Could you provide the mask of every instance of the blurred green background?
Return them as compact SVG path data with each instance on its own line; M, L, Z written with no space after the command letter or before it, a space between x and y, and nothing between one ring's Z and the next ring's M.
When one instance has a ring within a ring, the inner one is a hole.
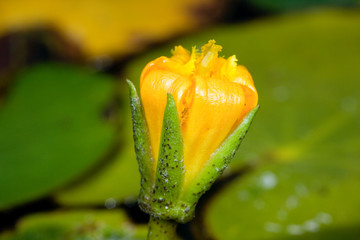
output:
M126 78L138 84L140 73L147 62L162 55L170 56L170 50L176 45L183 45L189 49L193 46L199 47L213 38L222 46L224 56L237 55L238 63L247 67L252 75L259 93L260 110L247 136L230 166L209 192L200 199L194 221L178 227L178 235L186 240L210 239L279 240L315 240L360 239L360 4L357 0L273 0L179 0L127 1L113 0L97 1L79 0L75 1L15 0L0 2L0 240L95 239L146 239L148 217L137 208L136 199L139 189L139 176L133 148L132 132Z

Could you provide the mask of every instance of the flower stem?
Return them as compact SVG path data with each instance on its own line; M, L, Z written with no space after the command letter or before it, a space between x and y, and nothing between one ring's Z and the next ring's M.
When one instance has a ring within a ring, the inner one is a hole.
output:
M159 219L159 218L154 217L150 216L149 226L147 240L170 240L177 239L176 232L177 223L173 221L168 221Z

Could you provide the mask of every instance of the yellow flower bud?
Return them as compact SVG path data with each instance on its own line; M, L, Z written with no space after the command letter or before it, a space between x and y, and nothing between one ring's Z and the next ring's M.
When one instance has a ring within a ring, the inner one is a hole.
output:
M140 85L140 92L150 136L150 140L154 160L157 161L159 149L163 119L167 98L167 93L171 94L174 98L180 120L184 143L185 186L194 178L205 163L221 144L234 130L242 120L258 103L258 96L251 75L245 67L237 64L236 56L232 56L226 59L217 55L223 47L215 44L215 40L211 40L201 48L201 53L198 53L194 47L191 54L180 45L174 48L172 57L160 57L148 63L141 74Z

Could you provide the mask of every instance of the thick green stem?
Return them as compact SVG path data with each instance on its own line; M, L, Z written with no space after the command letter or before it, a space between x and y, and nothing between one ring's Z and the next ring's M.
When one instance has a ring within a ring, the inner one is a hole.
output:
M154 217L150 217L148 234L147 239L148 240L171 240L178 239L176 235L176 231L177 223L173 221L170 221L162 220L158 218Z

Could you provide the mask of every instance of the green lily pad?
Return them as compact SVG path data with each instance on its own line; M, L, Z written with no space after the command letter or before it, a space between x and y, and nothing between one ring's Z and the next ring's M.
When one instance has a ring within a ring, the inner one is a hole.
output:
M131 119L130 104L128 96L128 88L125 82L121 81L117 87L120 105L121 123L121 129L117 135L121 143L117 152L111 160L107 161L100 167L84 178L64 188L59 191L55 192L54 197L57 202L64 206L94 206L106 204L108 199L109 202L115 201L116 203L129 202L135 202L140 189L140 176L135 155L133 138L132 133L132 124Z
M107 121L104 115L105 110L113 96L113 89L114 85L110 78L104 75L96 74L87 69L52 63L35 66L24 71L18 76L10 93L0 110L0 210L38 198L71 181L80 174L86 172L105 156L114 143L115 127Z
M76 184L61 190L54 195L56 201L60 204L66 206L93 206L105 204L106 206L110 202L119 203L131 201L131 202L135 202L140 188L140 177L134 151L133 145L121 150L115 159L97 171L92 175L80 182Z
M259 93L260 109L238 153L233 160L231 167L237 169L249 162L256 165L256 170L238 178L219 192L211 201L203 214L207 232L217 239L359 239L360 209L360 118L359 110L360 96L360 54L360 32L354 29L360 29L360 14L355 11L315 11L288 16L283 16L239 25L218 27L187 38L180 39L170 45L148 54L129 65L128 72L129 79L138 79L141 68L152 59L161 55L169 56L169 49L178 44L185 45L188 49L193 45L199 46L211 39L215 39L223 48L224 56L237 55L239 64L247 66L252 75Z
M147 225L135 225L127 219L126 214L120 210L80 210L76 211L61 211L46 213L41 213L28 216L20 220L14 232L3 233L0 237L1 240L31 240L35 239L40 240L90 240L94 239L111 240L137 240L146 239L147 229Z

